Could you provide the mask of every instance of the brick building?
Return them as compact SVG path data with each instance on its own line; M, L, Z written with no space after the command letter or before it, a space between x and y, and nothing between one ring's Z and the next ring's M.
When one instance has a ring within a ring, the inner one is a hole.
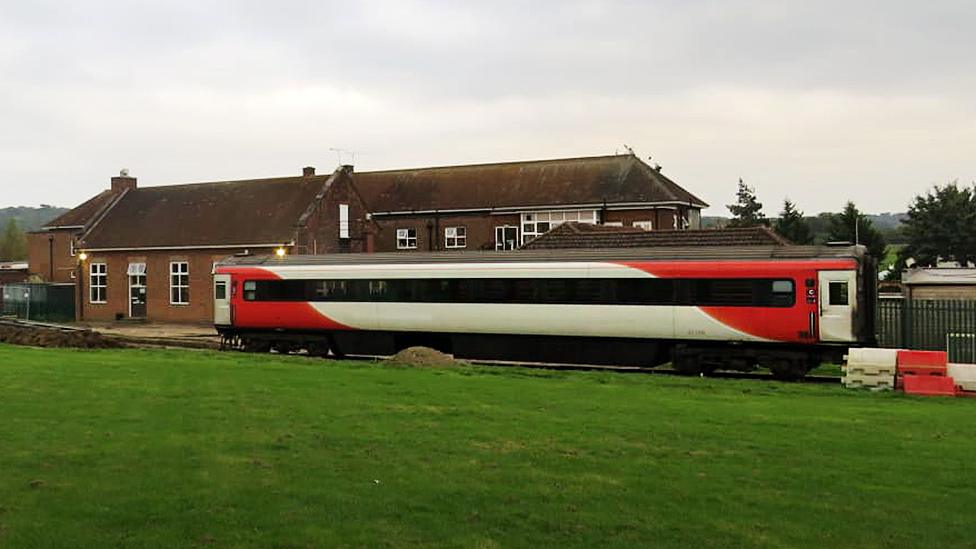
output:
M112 179L110 188L28 236L31 274L50 282L76 282L80 318L102 321L143 317L154 321L207 322L212 318L212 264L226 256L246 254L319 254L380 251L513 249L564 223L616 225L647 231L696 229L700 226L700 209L708 205L631 154L610 156L357 173L347 165L328 175L316 175L314 168L304 168L302 176L141 188L125 173Z
M29 264L26 262L0 262L0 286L7 284L27 282L29 275Z
M215 261L238 254L366 252L368 220L365 205L352 183L351 167L342 167L329 176L315 175L314 168L305 168L302 176L294 177L139 188L135 178L124 176L112 178L112 188L29 236L33 272L47 280L78 279L79 318L98 322L128 318L173 322L205 322L212 317L212 271Z
M354 180L369 205L372 218L377 224L376 251L390 251L472 249L513 249L567 221L595 224L634 226L647 230L700 229L700 210L708 205L632 154L607 156L357 173Z

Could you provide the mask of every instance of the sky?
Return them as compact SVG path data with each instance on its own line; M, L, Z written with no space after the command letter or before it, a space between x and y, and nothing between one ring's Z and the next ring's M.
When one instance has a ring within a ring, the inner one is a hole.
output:
M629 145L639 157L661 165L665 174L712 205L705 215L727 215L739 177L755 188L768 216L775 216L787 196L808 214L838 210L850 199L866 212L904 211L914 195L953 180L969 185L976 177L976 3L968 1L657 1L494 0L490 2L369 1L365 2L173 0L167 2L0 0L0 206L51 204L72 207L108 187L110 178L126 167L142 186L291 175L310 164L327 173L339 163L354 163L357 171L622 153Z

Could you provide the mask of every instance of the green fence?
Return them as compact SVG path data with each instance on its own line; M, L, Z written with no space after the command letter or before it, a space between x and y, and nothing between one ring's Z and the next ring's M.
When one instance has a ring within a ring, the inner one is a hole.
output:
M935 350L948 351L950 362L967 363L976 363L976 301L950 300L929 300L879 299L877 322L878 342L881 347L923 350Z
M22 319L51 322L69 322L75 320L75 297L73 284L7 284L0 287L0 296L2 296L2 315L7 316L13 316Z

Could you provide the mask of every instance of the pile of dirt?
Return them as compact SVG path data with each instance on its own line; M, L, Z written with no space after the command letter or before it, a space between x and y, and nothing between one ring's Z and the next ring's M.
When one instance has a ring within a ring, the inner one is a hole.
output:
M417 346L405 349L390 358L389 361L393 363L412 366L441 368L456 367L466 365L463 361L455 360L453 356L430 348Z
M0 342L10 344L40 347L75 348L93 349L98 348L119 348L123 346L119 341L107 338L96 332L90 330L66 331L51 328L27 326L0 325Z

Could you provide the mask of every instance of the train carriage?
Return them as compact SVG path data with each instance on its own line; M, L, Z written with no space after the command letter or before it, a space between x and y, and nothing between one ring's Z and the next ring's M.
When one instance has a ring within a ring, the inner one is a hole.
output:
M220 263L215 270L215 325L226 340L248 351L290 351L303 349L313 354L389 355L412 345L429 345L462 358L504 360L652 366L669 361L686 373L704 373L718 368L749 369L764 365L783 378L798 378L819 362L843 354L849 346L868 344L873 340L876 267L861 247L781 247L655 248L411 254L350 254L323 256L235 257Z

